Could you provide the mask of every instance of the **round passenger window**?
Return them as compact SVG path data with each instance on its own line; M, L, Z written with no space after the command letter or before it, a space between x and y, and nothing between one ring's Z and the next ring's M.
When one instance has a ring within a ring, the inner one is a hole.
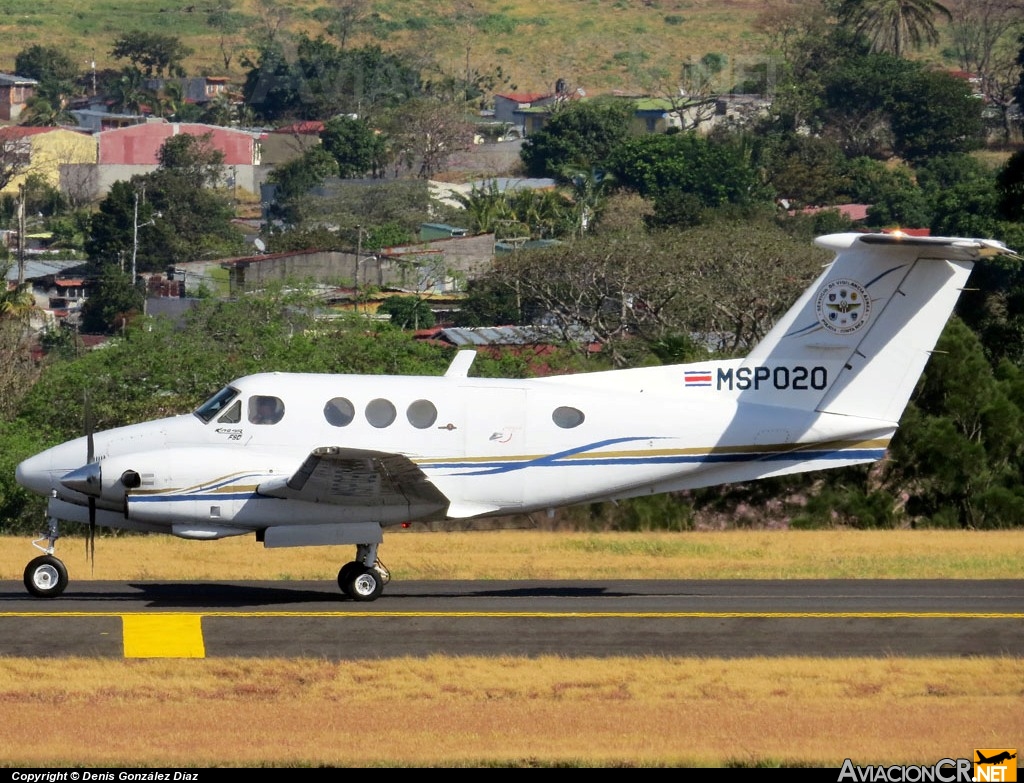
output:
M568 429L578 427L584 420L584 414L579 410L575 408L566 406L562 406L555 409L552 415L553 421L558 427Z
M407 410L407 417L409 422L415 427L421 429L427 428L434 424L437 418L437 410L433 403L427 400L421 399L410 404Z
M349 425L354 418L355 410L352 402L345 398L338 397L330 400L324 407L324 415L329 424L336 427L343 427Z
M388 426L393 423L396 417L396 410L394 405L388 400L381 398L377 398L368 403L365 411L368 422L373 426L377 428L383 428Z

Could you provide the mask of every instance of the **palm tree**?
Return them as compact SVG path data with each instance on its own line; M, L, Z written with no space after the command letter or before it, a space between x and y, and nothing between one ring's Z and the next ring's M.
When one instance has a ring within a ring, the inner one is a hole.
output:
M145 87L145 79L141 71L136 68L129 66L123 69L120 76L113 84L110 91L114 110L124 112L141 112L144 106L150 106L154 101L153 93Z
M936 0L844 0L839 9L839 18L842 25L865 37L871 45L873 51L889 53L901 58L909 48L919 49L925 44L934 46L940 42L939 33L936 24L936 17L952 18L950 10Z
M567 166L560 169L559 176L572 188L572 197L575 208L575 232L581 237L599 217L605 205L609 191L616 185L614 174L594 168Z
M53 127L61 125L77 125L77 121L68 108L66 97L67 93L66 87L59 83L52 82L40 85L34 96L27 101L26 109L21 118L21 124L38 127Z
M24 323L28 323L31 317L37 309L32 292L31 283L25 283L19 286L12 287L6 282L7 272L10 266L0 268L0 272L3 272L4 283L0 291L0 322L7 321L16 321Z

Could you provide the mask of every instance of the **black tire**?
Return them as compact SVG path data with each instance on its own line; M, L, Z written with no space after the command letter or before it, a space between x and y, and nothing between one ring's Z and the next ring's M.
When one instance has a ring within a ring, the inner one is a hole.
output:
M364 567L357 560L344 564L339 571L337 579L339 587L347 596L352 597L349 592L351 585L351 578L356 571Z
M379 573L374 569L360 566L349 574L345 589L346 594L353 600L359 602L367 602L376 600L382 593L384 585Z
M45 555L33 559L27 566L24 573L24 584L30 594L39 598L55 598L63 593L68 583L68 576L66 568L62 561L52 555Z

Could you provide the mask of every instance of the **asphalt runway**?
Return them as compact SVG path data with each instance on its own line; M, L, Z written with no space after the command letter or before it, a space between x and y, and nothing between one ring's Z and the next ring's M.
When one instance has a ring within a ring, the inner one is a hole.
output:
M33 599L19 581L0 581L0 656L48 657L85 656L118 658L299 657L350 660L440 654L469 656L688 656L725 658L759 656L1018 656L1024 653L1024 580L536 581L391 581L378 601L360 604L344 598L334 582L74 582L59 599Z

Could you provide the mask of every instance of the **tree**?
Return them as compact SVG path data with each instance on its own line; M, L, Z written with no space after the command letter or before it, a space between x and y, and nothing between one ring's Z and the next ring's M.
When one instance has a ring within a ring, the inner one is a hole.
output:
M848 157L867 157L885 161L892 156L895 144L892 126L892 96L911 75L920 69L920 65L883 53L865 53L847 57L833 64L821 75L823 104L819 109L818 116L824 133L834 137Z
M494 233L497 239L520 238L528 234L531 238L557 237L577 233L586 201L575 205L558 190L539 191L527 188L511 191L501 188L496 180L489 180L486 184L473 186L468 194L453 193L453 198L460 203L465 212L461 219L466 220L473 233ZM590 208L596 211L601 205L600 197L595 190ZM597 212L593 211L591 216L596 218Z
M72 85L80 73L80 69L63 48L59 47L35 44L20 51L15 58L15 71L18 75L34 79L41 83L52 82Z
M369 10L368 0L335 0L328 8L318 9L327 22L327 32L338 40L342 51L346 48L347 41L360 27Z
M81 307L82 331L86 333L111 333L124 330L132 319L142 312L144 304L144 294L131 278L130 273L120 270L115 264L106 264L97 284L90 296Z
M350 248L355 248L359 227L373 235L376 227L392 225L402 228L410 236L416 236L422 223L435 221L434 204L427 181L420 179L401 179L366 183L352 183L344 181L332 183L327 195L310 200L302 206L304 221L334 226L338 235L351 237Z
M541 129L530 134L524 142L521 151L521 156L528 175L535 177L554 177L566 167L605 169L612 152L631 135L631 127L635 113L635 104L631 101L616 99L596 99L555 104L550 116Z
M184 179L191 186L197 188L208 188L220 183L223 178L224 153L212 146L212 133L197 136L183 133L172 136L165 141L158 152L157 158L161 169L173 172Z
M453 319L456 326L471 327L478 327L500 325L516 325L524 322L524 316L515 289L497 276L487 274L470 280L467 286L466 295Z
M97 272L108 264L117 264L123 272L133 250L133 231L135 196L142 186L138 178L131 181L118 181L113 184L90 221L90 231L84 247ZM147 223L153 218L153 209L151 204L144 202L139 213L141 219ZM140 229L140 238L145 236Z
M914 186L890 191L879 195L867 210L866 225L879 228L921 228L930 227L932 223L932 212L930 203L922 191Z
M233 0L218 0L207 9L206 25L216 31L218 36L218 46L224 66L225 73L230 70L231 63L238 45L237 36L251 20L247 15L236 11Z
M327 122L320 136L323 149L332 155L337 163L337 175L343 178L361 177L370 171L374 177L383 176L385 147L383 139L365 120L341 116L333 118Z
M63 95L39 91L27 101L26 108L21 117L21 124L36 127L54 127L60 125L74 125L78 122L68 109Z
M683 231L674 228L637 235L603 234L542 250L520 251L498 257L487 287L490 297L503 290L513 297L522 322L537 321L551 326L570 343L583 335L603 346L603 354L617 366L638 361L637 343L648 349L679 335L700 335L701 343L712 342L721 353L738 353L758 342L793 299L795 287L814 278L828 253L790 236L768 220L724 221Z
M0 128L0 189L4 188L15 179L29 170L30 146L29 140L16 129L9 128Z
M114 80L109 84L109 94L113 109L117 111L141 113L143 107L151 103L154 99L153 93L145 85L145 80L141 71L133 66L126 66Z
M702 221L702 211L729 205L750 206L770 198L771 191L765 188L753 166L741 139L729 138L720 142L691 132L671 135L648 135L627 139L615 150L608 163L619 184L654 200L655 212L650 222L656 226L693 225Z
M270 207L270 216L293 226L302 223L306 213L306 196L310 190L321 185L327 177L336 175L338 170L337 162L326 148L321 146L308 149L299 157L278 166L268 175L268 182L276 187Z
M1019 38L1024 22L1024 3L1019 0L962 0L953 5L950 29L958 63L961 69L977 75L980 80L980 91L990 106L998 108L1004 139L1009 141L1017 136L1018 130L1012 120L1011 108L1015 98L1015 88L1019 79L1019 66L1014 55L1020 46Z
M911 162L924 160L931 157L971 151L982 146L982 102L973 96L970 86L965 81L945 72L923 68L899 84L893 95L892 126L896 154Z
M426 300L418 296L394 296L387 299L379 305L378 312L389 315L391 323L402 329L411 329L415 330L431 328L435 323L436 319L434 314Z
M895 154L913 163L933 156L969 151L981 145L983 103L973 96L968 83L946 72L934 70L920 63L900 59L888 54L869 54L849 57L836 64L823 76L825 104L820 113L825 130L836 135L849 157L864 156L885 160Z
M1024 220L1024 151L1016 151L1006 162L997 175L996 182L999 194L999 205L1000 213L1005 219L1019 221Z
M4 283L3 289L0 293L0 322L15 322L27 327L31 315L37 310L30 284L26 283L13 287L7 283L7 274L10 268L10 264L4 264L0 269Z
M264 119L271 120L289 117L310 119L347 113L369 118L421 94L419 72L403 57L385 53L377 46L342 51L325 39L301 35L298 40L293 57L289 58L280 44L271 44L260 49L256 63L247 60L248 71L243 91L247 101Z
M173 80L165 80L153 94L154 100L153 113L160 117L175 118L182 122L181 111L185 106L184 86L181 81Z
M844 0L839 7L839 16L841 23L863 36L870 42L873 51L890 53L896 57L902 57L912 49L917 50L927 44L933 46L939 43L940 38L935 17L951 18L950 10L936 0Z
M116 59L126 59L135 67L141 70L147 77L167 75L172 76L186 76L182 63L194 52L191 48L183 44L177 36L136 30L124 34L115 40L110 55Z
M111 263L123 269L135 254L137 272L161 270L171 265L209 255L231 255L241 252L244 246L241 233L231 222L234 214L226 193L221 187L223 180L222 153L211 146L209 136L198 137L181 133L168 139L159 152L160 167L151 173L114 184L93 218L91 235L85 246L90 260L98 269Z
M976 336L956 317L946 327L919 385L919 390L902 419L899 437L893 439L890 483L908 494L907 511L914 520L934 527L989 528L1016 526L1024 509L1024 496L1019 479L1022 466L1021 438L1024 433L1024 412L1020 407L1021 371L1003 363L998 378L987 361Z
M429 179L440 170L450 155L469 146L472 140L472 125L458 107L428 98L409 100L399 109L391 112L387 126L387 134L392 144L396 168L400 164L415 170L420 178Z
M786 199L792 207L834 204L849 190L850 181L847 172L848 166L847 159L837 141L825 136L813 136L796 133L763 135L758 143L759 149L757 155L759 166L765 173L766 180L779 196Z

